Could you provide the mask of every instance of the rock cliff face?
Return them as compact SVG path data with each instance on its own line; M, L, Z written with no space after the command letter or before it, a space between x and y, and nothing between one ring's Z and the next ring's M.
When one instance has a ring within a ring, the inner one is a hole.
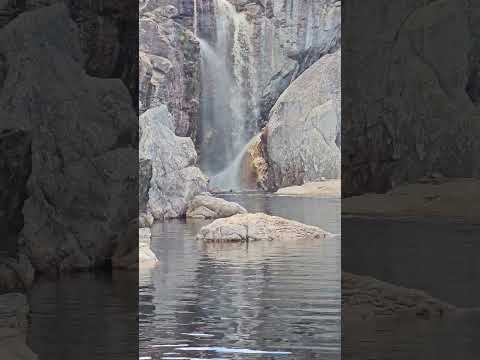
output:
M333 179L340 177L340 155L339 138L341 122L340 85L340 49L332 54L325 55L307 70L288 87L280 97L271 111L266 129L266 142L268 169L268 187L273 189L293 185L300 185L306 182L318 180L324 177Z
M139 47L140 53L139 64L139 107L141 114L150 108L165 104L174 118L176 136L189 136L195 139L199 104L199 50L199 44L191 29L191 21L193 8L182 6L188 2L176 1L150 1L140 2L139 37Z
M249 107L256 107L253 111L259 126L263 126L271 109L280 95L295 78L322 56L332 52L340 47L341 29L341 1L329 0L294 0L290 1L278 0L197 0L199 14L198 33L201 37L208 38L215 34L215 13L222 4L227 1L234 5L237 12L246 18L249 26L239 26L238 19L234 39L238 44L231 44L232 48L241 48L244 59L241 60L247 63L250 73L245 80L248 84L252 97Z
M77 24L79 35L79 44L85 56L85 69L91 76L106 78L121 78L130 91L132 98L136 99L138 94L138 51L132 44L138 43L137 4L131 1L122 0L116 1L108 0L100 2L69 0L27 0L21 1L7 0L0 3L0 28L6 25L13 19L24 12L38 9L55 4L64 4L68 8L71 19Z
M26 200L22 203L23 224L12 218L19 226L19 249L28 256L37 271L58 271L80 269L101 265L110 257L116 240L138 207L136 196L129 196L136 185L136 169L130 165L136 163L138 156L134 138L137 131L137 120L130 95L121 80L91 77L85 73L86 59L79 40L81 33L65 5L60 3L25 12L9 22L0 32L0 52L2 56L2 75L0 103L1 133L18 132L25 134L26 143L18 142L19 166L25 163L22 169L10 166L11 170L24 174L20 179L28 178L26 189L17 189L18 198L10 201L14 209L18 208L22 195Z
M462 0L420 2L412 1L399 1L393 6L383 6L383 2L375 0L365 5L364 1L349 2L346 20L352 24L352 28L359 28L356 22L372 18L362 32L344 34L344 49L348 50L343 77L346 94L352 94L353 100L345 99L344 114L342 157L343 192L345 196L369 192L384 192L401 183L414 181L426 175L437 173L454 177L471 177L479 174L479 111L478 107L480 54L478 25L480 20L478 9L469 2ZM369 84L367 89L359 84ZM447 48L449 56L443 56Z
M141 164L147 161L151 163L151 173L149 185L145 179L140 180L141 184L145 183L148 188L148 200L146 200L146 212L151 213L155 219L159 219L180 217L185 215L188 203L195 195L207 191L207 184L208 180L196 166L197 156L192 140L187 137L177 137L174 132L175 127L173 117L168 111L166 105L150 109L140 116L140 142L139 147ZM144 172L149 175L149 170Z

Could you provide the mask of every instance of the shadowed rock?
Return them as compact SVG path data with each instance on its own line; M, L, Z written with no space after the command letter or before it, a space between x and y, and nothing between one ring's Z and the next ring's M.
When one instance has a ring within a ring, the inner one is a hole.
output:
M240 214L232 216L228 218L218 219L208 225L201 228L197 235L197 239L209 242L240 242L265 241L296 241L308 239L313 240L323 240L332 234L314 226L310 226L294 221L261 213L254 214Z

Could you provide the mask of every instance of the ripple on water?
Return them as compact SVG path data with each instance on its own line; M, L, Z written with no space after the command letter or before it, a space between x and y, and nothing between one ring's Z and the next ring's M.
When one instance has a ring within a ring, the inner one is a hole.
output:
M154 225L152 246L160 261L160 266L145 274L141 274L140 303L142 311L140 318L141 353L156 359L244 359L271 359L275 358L336 360L340 358L340 240L302 244L265 244L235 245L228 247L205 246L195 240L195 235L204 222L188 222L176 220ZM228 200L238 201L251 212L261 211L319 226L330 232L339 233L340 225L340 201L333 199L282 198L257 194L239 195L228 195Z

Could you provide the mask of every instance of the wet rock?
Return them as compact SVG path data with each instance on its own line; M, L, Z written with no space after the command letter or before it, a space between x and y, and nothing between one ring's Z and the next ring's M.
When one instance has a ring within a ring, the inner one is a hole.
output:
M158 260L156 256L151 249L151 232L149 228L139 228L139 251L138 255L139 259L139 268L147 268L152 266L156 264Z
M176 136L168 124L172 124L172 118L165 105L151 109L140 116L140 159L151 161L152 172L148 194L147 212L153 215L154 219L159 219L181 217L185 215L189 201L196 195L207 191L207 179L196 165L197 155L191 138Z
M332 235L327 232L317 227L307 225L294 221L261 213L255 214L241 214L222 219L218 219L206 226L202 227L197 235L197 239L208 242L241 242L264 241L301 241L322 240Z
M26 336L28 324L28 319L29 307L25 295L18 293L7 293L0 296L0 359L7 359L32 360L37 360L37 356L30 350L26 344Z
M214 197L209 195L197 195L189 204L188 209L186 214L187 218L208 219L212 219L229 217L238 214L243 214L247 212L243 207L236 203L227 201L223 199Z
M434 298L422 291L398 286L388 283L380 281L371 277L358 275L347 273L342 273L342 315L350 320L357 318L365 320L380 317L415 317L425 319L437 319L444 316L456 310L454 306Z
M339 137L341 120L340 101L340 50L332 54L325 55L294 81L280 97L271 111L266 131L267 136L266 143L269 171L268 186L272 189L316 181L323 177L334 179L340 177L340 149L337 141Z
M138 214L138 195L131 196L138 170L130 165L138 161L138 151L125 138L125 134L135 134L137 130L137 118L127 89L120 80L94 78L86 74L84 68L85 59L80 45L78 27L70 18L68 9L62 3L22 13L5 26L0 33L0 52L4 55L5 69L0 98L1 130L21 129L31 136L31 169L27 187L28 196L23 203L24 222L19 239L19 250L27 255L35 269L42 272L79 270L102 265L110 258L115 240L124 230L133 210Z

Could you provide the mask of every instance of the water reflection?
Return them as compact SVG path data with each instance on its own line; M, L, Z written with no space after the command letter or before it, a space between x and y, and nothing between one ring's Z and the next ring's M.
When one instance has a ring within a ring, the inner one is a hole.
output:
M141 356L149 356L153 359L184 358L215 358L238 359L248 358L263 359L283 358L296 359L340 359L340 239L336 238L323 242L286 244L214 245L206 245L195 241L195 234L204 223L200 222L187 222L177 220L156 224L152 230L152 247L161 263L151 271L140 274L140 318ZM225 197L240 203L252 212L263 211L319 226L331 232L339 232L339 200L329 199L285 198L260 194L226 195Z

